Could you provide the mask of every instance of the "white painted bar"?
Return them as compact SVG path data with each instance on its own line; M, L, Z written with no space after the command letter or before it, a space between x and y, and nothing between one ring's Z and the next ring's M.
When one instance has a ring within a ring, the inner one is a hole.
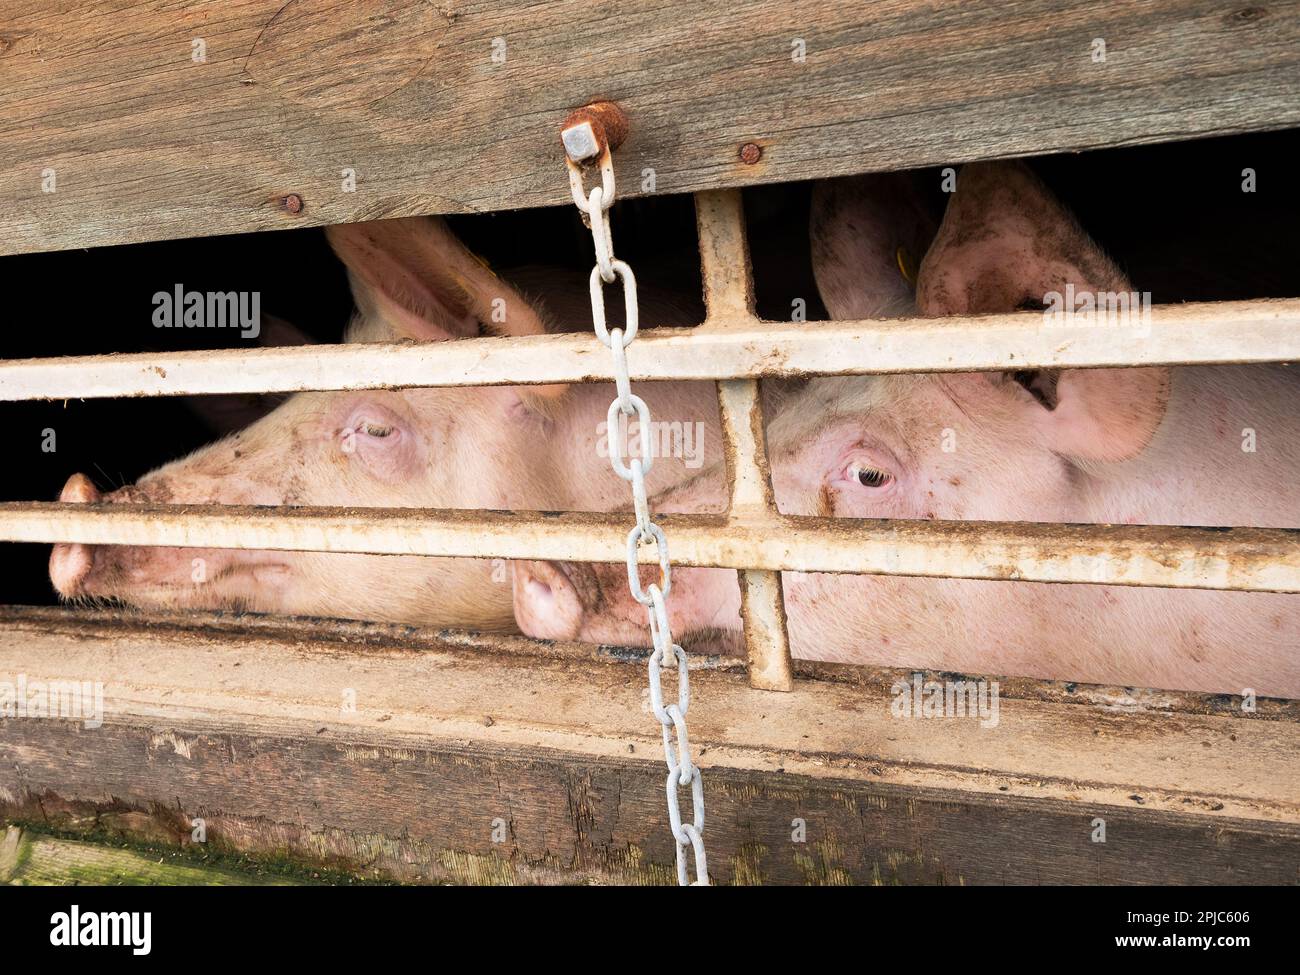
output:
M1261 362L1300 360L1300 299L1155 306L1148 328L1048 325L1039 312L964 318L812 323L765 323L746 316L713 321L710 328L644 330L627 362L632 381L663 379L710 380L817 375ZM591 334L581 333L517 338L481 338L434 344L309 346L47 358L0 361L0 401L412 387L539 384L613 380L608 352Z
M1300 530L1248 528L1221 529L1153 526L833 519L745 514L734 518L718 515L664 515L657 519L671 540L673 565L756 569L1256 591L1300 592ZM44 543L59 542L474 557L618 563L625 559L626 515L372 508L293 508L14 502L0 504L0 541ZM642 549L642 561L654 562L654 550Z

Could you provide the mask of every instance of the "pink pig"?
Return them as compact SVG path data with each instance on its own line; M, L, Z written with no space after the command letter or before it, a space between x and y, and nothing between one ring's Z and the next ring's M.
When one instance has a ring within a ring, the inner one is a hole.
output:
M612 472L598 433L614 391L611 384L585 384L572 387L499 387L299 393L247 428L149 474L133 485L102 496L86 475L74 474L62 490L61 501L96 503L347 505L390 507L605 510L630 503L629 487ZM149 608L227 608L514 631L509 574L500 560L58 544L50 559L50 580L65 599L111 598ZM358 310L347 341L445 341L492 332L511 335L542 334L551 323L545 310L491 272L438 219L412 218L329 228L330 242L348 267ZM711 384L660 383L640 390L658 415L703 432L691 455L659 457L646 481L651 491L662 490L696 473L690 459L710 455L719 443L717 403ZM567 289L555 287L555 275L543 275L547 309L577 328L591 321L585 274ZM688 324L670 303L642 294L644 322Z
M771 419L768 440L778 505L784 513L835 517L1298 527L1300 506L1300 382L1282 365L829 378L813 380ZM1300 697L1300 596L786 572L783 578L794 655L833 661L1231 693ZM978 164L965 167L936 235L918 195L902 177L866 177L823 184L815 194L812 228L817 283L833 318L981 314L1053 304L1071 287L1075 297L1132 291L1127 280L1029 170L1020 164ZM645 612L631 600L621 567L526 564L515 567L517 617L528 634L646 645ZM740 628L737 577L731 570L679 569L674 572L669 617L679 642L721 635L723 647L735 647ZM715 510L721 502L721 478L699 478L659 502L671 510ZM924 253L912 290L907 253Z

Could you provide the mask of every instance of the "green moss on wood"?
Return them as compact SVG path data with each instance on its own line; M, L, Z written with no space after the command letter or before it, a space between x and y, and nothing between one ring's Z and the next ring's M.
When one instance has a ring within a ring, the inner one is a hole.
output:
M24 882L24 878L39 877L26 882L131 885L147 884L222 885L363 885L375 882L339 871L314 867L288 856L253 855L214 850L195 843L180 848L123 839L100 826L76 830L60 829L41 823L11 821L5 825L21 829L16 866L8 883ZM99 850L112 855L106 860L87 855L80 860L73 856L59 876L46 875L41 853L60 850L60 844ZM7 882L1 869L0 882Z

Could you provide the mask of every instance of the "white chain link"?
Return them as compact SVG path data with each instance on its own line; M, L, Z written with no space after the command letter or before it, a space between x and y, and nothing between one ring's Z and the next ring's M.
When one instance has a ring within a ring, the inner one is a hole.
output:
M676 843L676 870L681 885L708 885L707 862L703 843L704 803L701 773L690 757L686 720L690 697L688 659L684 650L673 642L664 601L671 589L671 569L666 538L661 528L651 520L644 481L653 464L650 411L643 399L631 393L625 351L638 333L638 311L635 275L626 263L614 257L608 214L616 193L610 154L605 152L601 166L602 181L584 200L580 167L569 163L574 200L591 229L597 263L589 277L594 333L612 352L617 395L608 411L607 434L611 464L618 475L631 483L636 523L627 538L627 566L630 589L634 598L646 608L654 648L648 660L651 708L661 725L667 768L666 792L670 828ZM626 328L606 329L603 284L623 283ZM651 539L656 545L661 574L660 582L641 589L638 571L638 547ZM639 423L643 457L624 462L620 419L635 414ZM661 671L667 665L678 669L677 702L664 705ZM682 822L679 789L690 786L694 821ZM695 875L693 884L688 877L687 853L693 856Z

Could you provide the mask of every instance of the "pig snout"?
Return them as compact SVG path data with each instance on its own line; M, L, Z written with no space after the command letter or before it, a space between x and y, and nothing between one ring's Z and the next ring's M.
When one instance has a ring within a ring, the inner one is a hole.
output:
M576 639L582 627L586 610L575 586L563 567L558 563L532 561L513 563L513 597L516 620L524 632L538 638L568 640ZM584 566L570 566L571 571L591 570Z
M249 605L284 583L287 571L280 553L194 548L58 543L53 546L49 564L50 580L61 598L96 597L128 599L134 603L177 606ZM58 497L64 503L137 503L175 499L175 486L167 480L155 480L146 487L131 485L103 495L83 473L71 476Z
M58 543L53 546L49 567L51 582L62 597L71 597L79 594L82 584L93 568L93 547L80 543ZM77 473L70 477L62 489L58 501L66 503L94 503L102 500L102 496L91 480L85 474Z
M514 564L514 604L516 620L524 634L535 637L644 647L650 645L647 610L631 596L625 566L542 562L522 562ZM673 571L672 588L666 604L675 641L686 645L706 636L714 652L733 652L740 643L739 589L735 571L722 569L680 568ZM658 566L642 566L639 576L643 590L658 579Z

